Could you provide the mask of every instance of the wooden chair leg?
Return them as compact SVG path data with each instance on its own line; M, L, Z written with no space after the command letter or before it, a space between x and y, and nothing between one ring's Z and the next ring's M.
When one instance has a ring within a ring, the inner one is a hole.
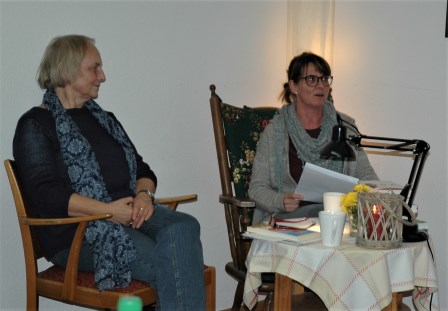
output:
M27 310L31 310L34 311L39 310L39 298L36 292L36 288L32 289L33 288L28 288L27 291Z
M233 305L231 310L234 311L240 311L243 301L244 283L245 282L238 282L238 284L235 292Z
M399 309L400 304L402 303L403 295L402 293L393 293L392 296L392 300L390 304L386 307L381 310L383 311L398 311Z
M274 307L274 294L273 292L269 292L266 297L264 301L264 311L273 311Z
M207 268L211 270L210 276L210 280L206 283L210 284L206 286L206 310L209 311L215 311L216 307L216 271L214 267L209 267Z

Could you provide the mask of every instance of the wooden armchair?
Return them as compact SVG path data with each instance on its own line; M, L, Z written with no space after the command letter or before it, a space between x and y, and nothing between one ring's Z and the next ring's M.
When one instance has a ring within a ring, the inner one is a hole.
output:
M24 250L26 270L27 302L27 310L38 310L40 296L60 301L65 303L100 309L112 310L116 309L119 297L123 295L132 295L140 297L144 305L153 305L156 301L156 291L143 282L133 279L127 288L99 292L94 282L94 273L81 272L77 271L80 249L83 237L89 221L111 218L112 214L54 219L31 218L29 206L25 204L18 178L15 169L15 163L11 160L5 160L4 164L10 184L17 212ZM69 224L78 223L78 227L71 247L68 262L66 268L54 265L44 271L38 271L37 260L43 257L36 236L36 226L43 226ZM216 276L214 267L204 266L204 277L206 289L206 303L208 311L215 311ZM197 200L197 195L187 195L172 198L158 199L159 203L166 204L174 210L180 204Z
M255 150L256 142L265 125L267 125L277 109L273 108L261 108L237 107L224 103L216 93L216 85L210 85L211 96L210 101L211 110L222 192L218 201L224 205L232 261L226 264L225 269L228 274L238 281L233 303L232 310L239 310L242 304L244 285L246 274L245 260L251 244L251 240L242 238L242 234L251 223L255 202L248 199L247 192ZM274 274L263 274L263 283L258 291L267 294L265 310L267 309L272 300L274 288Z
M245 264L246 258L251 245L251 240L241 236L251 224L253 212L255 208L255 202L249 199L247 194L257 142L262 132L278 109L273 107L252 108L245 106L241 108L224 103L216 93L216 87L212 84L210 88L211 93L210 102L215 141L216 146L222 193L219 197L219 202L224 205L232 262L228 262L225 267L226 272L238 281L232 308L233 311L240 310L243 300L244 284L247 270ZM308 291L298 283L293 283L293 303L304 310L327 310L318 296L312 292ZM263 310L271 310L274 305L273 297L275 286L282 286L281 282L274 282L280 277L270 273L262 273L262 284L259 289L259 293L266 294Z

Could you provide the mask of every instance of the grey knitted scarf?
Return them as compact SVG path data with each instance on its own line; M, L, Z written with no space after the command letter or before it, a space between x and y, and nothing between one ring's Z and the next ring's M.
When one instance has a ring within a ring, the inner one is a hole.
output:
M275 147L278 154L276 156L276 171L278 172L279 190L282 192L284 168L284 155L282 155L284 142L285 131L291 139L297 151L299 157L304 164L308 162L333 171L342 173L344 165L343 160L333 159L320 159L320 152L331 139L332 131L333 126L337 125L336 111L332 103L326 102L323 108L323 117L320 134L317 138L311 138L299 121L296 114L296 103L294 102L284 106L279 110L278 117L284 122L278 122L277 134L279 135L276 139L278 146Z

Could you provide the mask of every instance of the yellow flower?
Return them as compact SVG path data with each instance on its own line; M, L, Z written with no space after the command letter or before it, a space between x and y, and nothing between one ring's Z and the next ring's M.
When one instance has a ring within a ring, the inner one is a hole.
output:
M341 200L341 204L343 211L347 214L351 213L353 211L351 210L356 204L357 206L357 193L355 192L350 192L342 196Z
M346 194L342 196L341 201L341 205L343 210L347 215L351 215L352 214L357 213L357 201L358 193L369 192L371 188L368 186L364 184L356 184L358 185L354 186L353 191Z
M371 188L368 186L364 184L359 184L355 185L353 190L358 193L369 192Z
M245 152L246 157L246 161L250 162L248 163L253 163L255 155L255 151L253 150L246 149Z

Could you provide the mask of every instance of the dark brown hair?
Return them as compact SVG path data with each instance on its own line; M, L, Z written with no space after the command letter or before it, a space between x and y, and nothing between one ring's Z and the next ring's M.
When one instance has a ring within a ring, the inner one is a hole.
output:
M291 104L291 97L292 93L289 87L289 81L293 80L296 84L299 80L299 78L302 78L308 65L313 64L317 71L321 72L325 76L331 76L331 69L327 61L322 57L310 52L305 52L293 58L288 68L287 73L288 78L287 82L283 86L284 88L280 96L281 100Z

